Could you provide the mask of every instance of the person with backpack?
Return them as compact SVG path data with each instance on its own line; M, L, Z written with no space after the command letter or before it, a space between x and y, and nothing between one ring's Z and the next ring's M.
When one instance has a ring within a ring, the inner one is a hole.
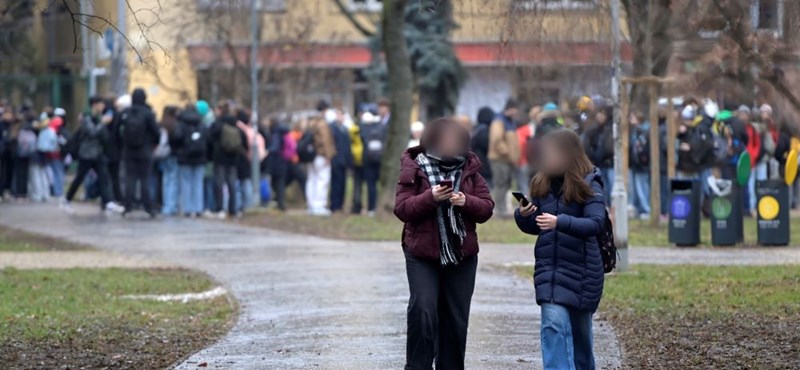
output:
M226 219L226 211L228 216L236 216L238 212L236 200L236 193L238 177L237 166L240 157L245 156L247 152L247 139L244 133L237 127L234 107L228 102L223 102L217 108L217 120L212 126L210 132L210 139L212 143L212 155L215 198L217 207L214 211L219 219ZM225 202L225 187L227 187L227 206Z
M69 214L75 213L70 204L79 188L90 171L94 171L97 177L102 207L107 212L123 212L123 207L114 202L112 198L105 149L107 145L108 135L107 127L113 119L111 115L102 114L105 110L105 102L100 97L90 97L89 102L90 110L82 115L81 124L78 130L70 140L71 144L75 149L74 157L79 162L76 175L69 187L65 197L61 202L62 209Z
M650 163L651 159L650 152L650 122L645 121L644 115L640 112L636 111L631 113L629 119L630 124L629 155L630 161L629 184L629 203L637 215L641 219L649 219L651 210L650 199Z
M308 175L305 190L309 215L328 216L331 212L328 206L328 199L331 181L331 161L336 154L336 149L333 139L330 125L321 117L311 117L308 122L308 127L298 144L298 155L301 161L308 164Z
M367 214L371 217L375 215L377 203L377 185L380 175L381 159L383 155L386 142L387 132L387 126L379 123L381 122L377 119L362 120L359 140L363 143L363 153L362 157L363 175L367 190Z
M193 104L189 105L181 111L177 118L177 125L170 138L170 143L177 155L179 179L179 208L185 217L199 217L204 210L203 181L209 148L209 132L202 123L202 118Z
M403 153L397 182L394 213L404 224L401 243L405 259L410 295L407 311L407 337L405 369L431 369L435 361L436 369L464 369L471 300L474 290L479 248L476 224L485 223L492 217L494 206L487 184L478 172L481 164L477 156L469 151L469 131L450 118L440 118L427 124L420 145L408 149Z
M541 142L539 171L532 180L530 198L522 200L515 212L516 224L522 232L537 236L534 250L535 258L534 282L537 304L541 306L540 344L544 369L594 369L592 318L602 298L605 271L610 270L604 259L601 244L609 231L610 223L604 200L603 177L599 169L592 164L583 149L579 136L573 130L559 130L544 137Z
M353 158L351 150L351 144L349 132L345 122L345 116L341 110L336 109L336 117L334 121L330 126L335 148L335 154L331 161L330 212L339 212L343 210L347 176L348 171L353 165Z
M145 91L137 87L131 94L132 105L120 113L120 119L118 129L122 144L122 157L125 173L125 209L123 216L132 212L138 184L142 203L145 211L153 219L157 214L153 206L150 181L152 175L154 150L161 137L160 130L152 110L147 104Z
M286 211L285 195L291 167L297 156L297 142L287 126L277 119L270 119L270 139L268 149L269 154L266 160L269 162L270 178L275 201L280 211Z

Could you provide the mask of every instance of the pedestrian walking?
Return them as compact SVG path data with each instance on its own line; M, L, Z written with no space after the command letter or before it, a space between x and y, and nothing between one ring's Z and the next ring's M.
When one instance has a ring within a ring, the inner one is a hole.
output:
M464 365L470 305L474 287L479 248L475 225L490 220L494 206L487 184L478 172L481 166L478 156L469 151L469 132L450 118L441 118L428 124L419 146L407 149L401 158L401 168L397 185L394 213L404 224L403 243L410 294L407 313L407 326L406 369L430 369L435 361L436 369L463 369Z
M541 141L541 159L538 173L532 178L530 200L522 200L520 206L515 212L515 219L520 231L537 236L534 252L535 256L534 282L537 302L541 307L541 352L545 369L595 369L592 342L592 315L597 310L603 291L604 269L597 238L603 230L606 219L606 206L604 201L602 175L584 153L579 136L571 130L560 130L547 135Z
M367 211L368 216L374 216L377 204L377 185L380 175L381 159L383 157L387 134L387 126L382 124L376 119L367 119L362 121L359 139L363 144L363 156L362 160L363 172L363 178L366 183L367 193Z

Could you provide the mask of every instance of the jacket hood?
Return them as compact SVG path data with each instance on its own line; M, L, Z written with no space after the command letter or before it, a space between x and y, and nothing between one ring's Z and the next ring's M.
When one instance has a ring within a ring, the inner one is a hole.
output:
M494 119L495 115L494 111L490 108L488 107L484 107L479 110L478 114L477 119L478 124L482 124L489 125L493 119Z
M133 105L145 105L146 103L147 96L144 90L140 88L136 88L133 92L131 96L131 100Z
M178 117L178 120L187 124L192 125L198 125L201 123L202 119L201 115L197 111L188 109L183 111L182 111Z
M412 170L421 170L416 160L417 155L423 152L422 146L415 146L405 150L401 157L401 173ZM482 163L476 154L470 151L466 156L466 163L463 170L465 176L469 174L476 173L481 169Z

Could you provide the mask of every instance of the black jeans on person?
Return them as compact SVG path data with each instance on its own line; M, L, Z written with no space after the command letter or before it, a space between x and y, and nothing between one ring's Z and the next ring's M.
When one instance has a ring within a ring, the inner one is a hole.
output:
M154 162L150 159L130 159L124 159L125 181L125 213L129 212L133 210L133 206L136 200L137 183L140 188L141 201L145 211L151 215L155 212L152 201L153 200L151 192L150 181Z
M15 163L13 167L13 171L11 187L11 192L14 197L22 198L27 197L28 191L28 174L30 162L30 158L24 158L16 157L13 159Z
M352 171L353 177L353 190L352 197L353 195L351 213L354 214L360 214L362 210L363 198L362 192L364 181L364 166L355 166Z
M290 168L291 164L284 159L280 158L272 162L270 167L271 173L271 184L274 194L274 198L280 210L286 210L285 197L286 187L287 187Z
M330 209L332 212L341 211L344 205L347 171L347 167L342 165L332 165L331 170L330 200Z
M214 164L214 187L216 202L216 206L215 212L221 212L223 208L224 193L223 189L225 185L227 185L228 191L228 212L231 216L237 214L236 199L236 183L238 179L237 172L237 167L234 165L226 165Z
M124 202L124 196L122 191L121 180L122 182L121 173L121 161L112 161L114 160L108 162L108 169L111 189L111 193L115 201L120 202Z
M471 299L473 294L478 257L474 256L464 258L458 265L443 267L438 260L419 259L406 252L405 256L410 295L407 313L407 327L406 370L432 369L432 363L436 362L436 369L451 370L464 369L465 352Z
M11 190L11 182L13 175L13 163L11 154L9 149L5 151L0 153L0 197L4 196L5 192Z
M106 163L102 160L96 159L98 160L79 160L77 172L67 191L66 196L66 201L72 201L78 189L83 183L90 170L94 170L97 176L99 189L103 207L112 200L109 187L109 176Z
M368 211L373 213L376 209L377 199L377 184L379 179L380 171L380 162L376 163L366 163L363 168L363 178L366 183L367 191L367 197Z

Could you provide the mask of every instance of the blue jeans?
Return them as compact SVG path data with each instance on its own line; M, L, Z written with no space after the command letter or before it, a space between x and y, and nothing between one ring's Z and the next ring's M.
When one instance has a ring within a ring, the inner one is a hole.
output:
M758 163L751 170L751 174L748 181L748 195L749 193L747 208L751 211L756 210L757 197L755 192L756 188L756 184L757 180L766 180L768 173L768 168L767 163L762 161Z
M601 172L601 176L604 183L603 185L603 189L605 197L606 205L611 205L611 196L614 184L615 177L614 168L613 167L609 168L600 168Z
M550 303L541 304L541 350L545 370L553 369L564 370L595 370L595 364L593 354L592 331L592 312L574 310L558 304Z
M634 206L639 215L649 215L651 211L650 202L650 176L649 172L640 170L630 170L629 177L630 182L629 187L629 193L631 196L630 204Z
M65 170L63 161L60 159L52 159L49 164L52 172L52 192L55 197L59 197L63 196L64 192Z
M180 209L185 214L189 214L200 213L204 210L203 206L204 200L204 184L203 179L205 172L205 165L179 165L180 185Z
M179 185L179 172L177 158L173 156L163 159L160 163L162 174L162 214L167 215L173 215L177 213L178 209Z
M253 207L254 193L253 183L252 179L241 179L237 181L237 208L242 212Z

